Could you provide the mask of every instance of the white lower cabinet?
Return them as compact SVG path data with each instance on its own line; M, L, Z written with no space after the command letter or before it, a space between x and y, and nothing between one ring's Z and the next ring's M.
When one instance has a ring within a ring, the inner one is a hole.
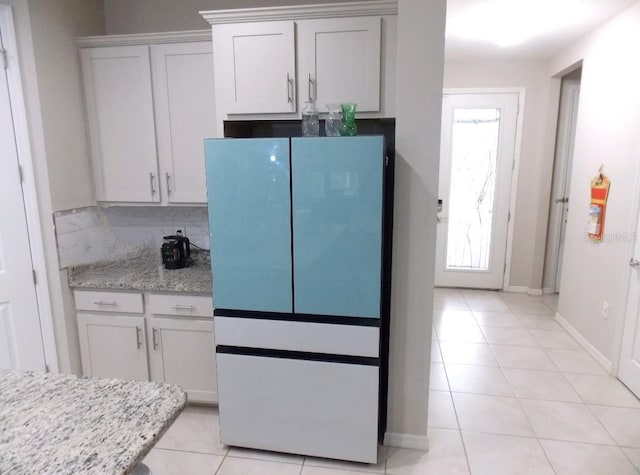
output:
M147 361L146 341L144 329L144 317L107 314L96 314L78 313L78 322L83 372L84 376L144 380L148 380L149 375Z
M213 335L213 320L198 320L150 317L146 320L149 345L149 363L151 380L179 385L187 390L189 401L210 403L217 402L217 387L215 373L215 351Z
M218 399L216 379L215 349L211 297L179 294L147 294L119 292L76 290L74 294L76 304L83 374L89 377L101 377L165 382L179 385L187 391L190 402L217 403Z

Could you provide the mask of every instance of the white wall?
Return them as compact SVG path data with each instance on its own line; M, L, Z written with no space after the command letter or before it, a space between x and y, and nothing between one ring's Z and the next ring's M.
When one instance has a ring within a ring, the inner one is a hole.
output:
M640 65L638 58L638 46L640 42L640 1L558 56L550 62L550 74L559 74L579 61L583 60L580 100L577 122L573 168L571 176L570 211L568 219L558 313L589 341L609 361L617 360L615 349L616 328L623 320L632 244L630 233L634 232L637 219L638 189L637 173L640 161ZM604 173L612 180L605 225L605 242L594 244L586 240L590 180L596 175L601 164L604 164ZM610 302L609 319L605 320L600 317L603 301Z
M256 7L261 7L326 3L339 3L352 0L182 0L178 1L174 0L104 0L107 34L125 34L202 29L206 29L210 26L198 13L199 11Z
M29 10L31 21L44 140L53 210L62 210L85 206L95 202L89 155L89 148L82 93L81 74L75 37L105 33L102 0L29 0Z
M396 111L396 165L393 258L388 420L386 444L426 449L427 439L429 372L431 338L436 230L436 206L437 202L444 51L445 0L399 0L398 25Z
M488 61L484 62L449 62L444 65L444 88L486 88L525 87L525 98L522 141L515 217L512 255L507 257L511 262L510 286L541 290L542 283L549 201L554 154L555 132L559 92L559 80L552 79L548 72L548 63L544 61Z
M51 168L73 166L88 170L88 157L77 153L77 144L86 141L80 115L83 103L74 101L68 89L81 89L80 79L73 64L78 61L73 38L76 34L100 34L105 30L98 19L102 16L102 0L0 0L13 8L31 148L38 198L38 206L42 224L42 236L58 357L59 370L63 372L80 373L80 361L73 307L67 285L66 272L59 271L55 236L53 226L54 199L66 196L75 196L75 191L66 190L78 186L83 196L79 200L91 199L83 185L71 180L61 180L55 171L51 182L49 178ZM57 117L70 122L61 124L70 130L61 130L55 123ZM67 109L75 110L77 115L69 114ZM58 10L65 13L62 17L58 17ZM74 157L69 163L67 153ZM57 95L66 100L58 102Z

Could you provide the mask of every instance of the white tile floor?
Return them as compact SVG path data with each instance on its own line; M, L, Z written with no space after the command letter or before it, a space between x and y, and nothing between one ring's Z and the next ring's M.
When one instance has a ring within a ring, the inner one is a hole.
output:
M191 474L222 475L358 475L369 473L397 475L502 474L550 474L611 475L640 473L640 401L619 382L607 374L553 319L556 298L492 292L437 289L435 295L432 352L429 426L430 452L381 447L379 464L367 465L225 447L220 444L217 411L211 408L188 407L145 460L155 475Z

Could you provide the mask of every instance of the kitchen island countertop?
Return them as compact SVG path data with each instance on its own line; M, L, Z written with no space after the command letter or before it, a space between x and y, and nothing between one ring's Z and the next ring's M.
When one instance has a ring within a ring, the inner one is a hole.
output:
M159 250L147 248L131 254L125 257L88 264L69 268L69 287L76 288L177 292L211 294L212 288L212 278L209 251L192 251L193 264L187 268L169 270L163 268Z
M160 383L106 379L80 378L72 375L0 370L0 473L18 474L37 473L76 474L126 474L139 463L185 407L187 400L184 390L176 386Z

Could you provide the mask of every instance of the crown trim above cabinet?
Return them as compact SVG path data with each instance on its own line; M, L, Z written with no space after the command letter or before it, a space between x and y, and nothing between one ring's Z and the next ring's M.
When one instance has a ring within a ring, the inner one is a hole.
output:
M76 45L81 48L96 47L119 46L142 45L197 42L206 41L211 41L211 29L198 30L154 33L136 34L110 35L79 37L76 38Z
M398 0L372 0L340 3L309 5L300 5L221 10L199 11L200 15L212 25L264 21L291 20L341 18L346 17L398 15Z

